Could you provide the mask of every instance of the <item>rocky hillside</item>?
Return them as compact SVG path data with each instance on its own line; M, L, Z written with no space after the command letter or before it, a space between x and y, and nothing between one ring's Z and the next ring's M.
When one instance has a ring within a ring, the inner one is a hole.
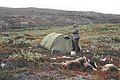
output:
M87 12L77 11L69 11L59 10L49 9L33 8L34 7L26 8L10 8L0 7L0 24L3 28L3 24L4 22L4 26L9 26L7 25L14 27L12 26L17 27L21 27L21 25L25 25L33 27L34 26L46 26L50 27L55 26L66 26L76 24L88 24L105 23L120 23L120 15L110 14L105 14L93 12L89 12L85 11Z

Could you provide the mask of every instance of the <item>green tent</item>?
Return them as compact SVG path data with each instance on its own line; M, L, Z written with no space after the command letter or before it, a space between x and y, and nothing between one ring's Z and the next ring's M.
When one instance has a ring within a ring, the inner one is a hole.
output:
M44 38L41 42L41 45L51 51L57 50L60 51L67 53L69 53L72 49L72 42L71 38L67 35L60 34L56 33L52 33L50 34L49 34L46 36Z

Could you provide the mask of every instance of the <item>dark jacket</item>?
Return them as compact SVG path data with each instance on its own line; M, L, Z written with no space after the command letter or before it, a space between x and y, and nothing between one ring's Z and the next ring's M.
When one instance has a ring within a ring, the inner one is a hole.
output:
M73 40L78 39L80 39L80 34L79 29L75 29L72 33L72 38Z

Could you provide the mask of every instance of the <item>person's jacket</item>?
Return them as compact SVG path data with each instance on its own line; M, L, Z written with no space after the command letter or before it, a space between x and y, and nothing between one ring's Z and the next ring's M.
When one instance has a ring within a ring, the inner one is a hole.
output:
M73 40L78 39L80 39L80 34L79 29L75 29L72 34L72 36Z

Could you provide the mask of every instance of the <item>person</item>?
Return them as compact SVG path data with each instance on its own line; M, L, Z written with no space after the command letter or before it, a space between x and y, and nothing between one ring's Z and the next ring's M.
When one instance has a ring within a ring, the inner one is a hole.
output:
M74 31L72 33L72 37L73 49L71 49L77 53L80 52L79 42L80 36L80 32L78 27L79 26L75 24L74 26L73 24Z

